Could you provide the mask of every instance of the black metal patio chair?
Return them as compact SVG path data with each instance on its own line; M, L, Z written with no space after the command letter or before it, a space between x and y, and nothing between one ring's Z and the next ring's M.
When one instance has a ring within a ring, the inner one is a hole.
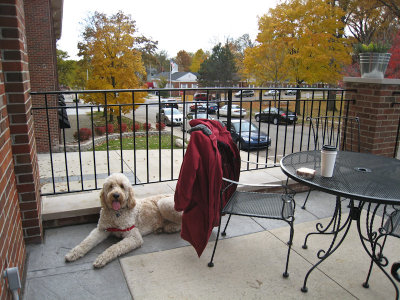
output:
M216 239L211 259L207 266L211 267L215 266L213 261L219 238L221 226L221 220L223 215L229 215L227 222L221 235L225 237L227 228L231 219L232 215L272 219L281 220L289 224L290 230L290 237L288 243L288 249L285 270L283 274L284 278L289 276L288 269L290 253L294 234L294 219L295 205L294 196L295 192L285 185L257 184L247 184L238 182L223 178L224 183L220 193L220 216L218 230ZM235 184L239 186L254 187L258 189L273 188L282 188L282 192L269 193L263 192L253 192L236 190L224 206L223 203L223 195L231 186ZM250 163L254 162L246 162Z
M381 266L386 266L388 262L386 258L383 254L383 250L388 236L400 238L400 207L394 207L392 212L387 212L387 207L385 205L382 220L381 227L378 232L373 247L374 252L377 260L377 263L383 265ZM400 281L399 271L400 267L400 262L392 264L391 272L392 276L398 281ZM369 281L373 266L374 261L372 259L366 280L363 284L364 288L369 288ZM382 244L378 243L382 238L383 240Z
M321 117L306 117L310 122L315 150L319 150L326 144L335 146L338 150L353 151L360 152L360 123L358 117L334 116L323 116ZM307 195L301 208L305 209L309 197L312 190L311 187L308 191Z

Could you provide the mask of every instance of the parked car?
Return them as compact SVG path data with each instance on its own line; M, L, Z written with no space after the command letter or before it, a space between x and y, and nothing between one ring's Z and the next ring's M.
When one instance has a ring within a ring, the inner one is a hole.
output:
M214 96L210 94L209 93L207 98L207 93L203 92L199 92L201 93L195 93L193 97L193 101L201 101L214 100Z
M206 102L202 103L194 103L194 104L190 106L190 111L193 112L203 110L205 110L212 114L216 113L218 109L218 105L216 103L212 102Z
M181 125L183 121L183 115L178 109L174 108L162 108L160 111L160 116L158 112L157 111L156 118L156 122L161 122L171 126L176 125Z
M254 91L252 90L241 90L234 94L236 98L237 97L253 97L254 95Z
M233 140L237 145L240 150L246 150L269 147L271 144L271 139L268 135L261 131L259 129L256 125L246 120L231 120L231 136Z
M247 112L246 111L246 110L242 108L238 105L232 104L231 111L231 116L234 117L245 117ZM228 105L225 105L219 109L219 115L222 116L228 116Z
M286 90L285 93L285 95L296 95L297 91L298 90Z
M267 107L260 113L256 113L255 115L255 119L257 122L262 121L267 122L271 122L276 125L276 124L284 122L291 123L297 121L297 114L285 108L277 109L279 108L271 107Z
M205 112L199 112L195 113L191 112L187 114L187 117L186 117L181 125L181 130L184 131L188 131L191 127L189 123L191 120L196 119L208 119L212 120L215 119Z
M163 108L174 108L178 109L178 104L176 100L174 99L162 99L161 102L160 107Z
M279 93L279 90L269 90L265 92L264 95L265 96L272 96L277 95L278 97Z

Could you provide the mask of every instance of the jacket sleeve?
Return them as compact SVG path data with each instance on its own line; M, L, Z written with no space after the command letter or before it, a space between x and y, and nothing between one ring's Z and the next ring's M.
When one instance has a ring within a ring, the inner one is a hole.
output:
M200 132L193 132L191 135L190 142L184 157L175 191L174 199L175 201L175 210L180 211L185 210L190 203L192 199L193 186L196 179L196 174L200 164L201 157L199 152L199 148L201 148L202 140L204 138L203 133L199 131Z

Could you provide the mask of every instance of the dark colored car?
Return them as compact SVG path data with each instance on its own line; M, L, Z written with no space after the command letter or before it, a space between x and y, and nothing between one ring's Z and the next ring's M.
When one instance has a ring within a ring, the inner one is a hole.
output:
M295 90L286 90L285 93L285 95L296 95L297 91Z
M279 109L274 107L268 107L262 111L260 112L262 113L256 113L255 115L255 119L257 122L262 121L267 122L271 122L276 125L279 123L293 123L297 121L297 117L296 113L293 112L284 108Z
M162 108L174 108L178 109L178 104L176 100L172 99L165 99L161 100L160 108L161 107Z
M198 103L193 104L190 106L190 110L191 112L200 111L206 110L207 111L211 114L215 114L216 113L218 109L218 105L216 103L212 102L206 102L202 103L196 102Z
M260 148L265 148L271 146L271 139L268 135L261 131L259 129L256 125L246 120L231 120L231 135L233 140L237 145L239 149L244 150L248 150Z

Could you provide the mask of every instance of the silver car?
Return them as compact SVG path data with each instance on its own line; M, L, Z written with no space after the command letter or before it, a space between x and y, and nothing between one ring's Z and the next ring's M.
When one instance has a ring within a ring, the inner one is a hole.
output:
M183 121L183 115L178 109L174 108L162 108L160 111L160 115L157 111L156 118L156 123L161 122L171 126L176 125L181 125Z
M245 117L247 112L246 111L246 110L237 105L232 104L231 111L231 116L234 117ZM222 116L228 116L228 105L225 105L219 109L219 115Z

